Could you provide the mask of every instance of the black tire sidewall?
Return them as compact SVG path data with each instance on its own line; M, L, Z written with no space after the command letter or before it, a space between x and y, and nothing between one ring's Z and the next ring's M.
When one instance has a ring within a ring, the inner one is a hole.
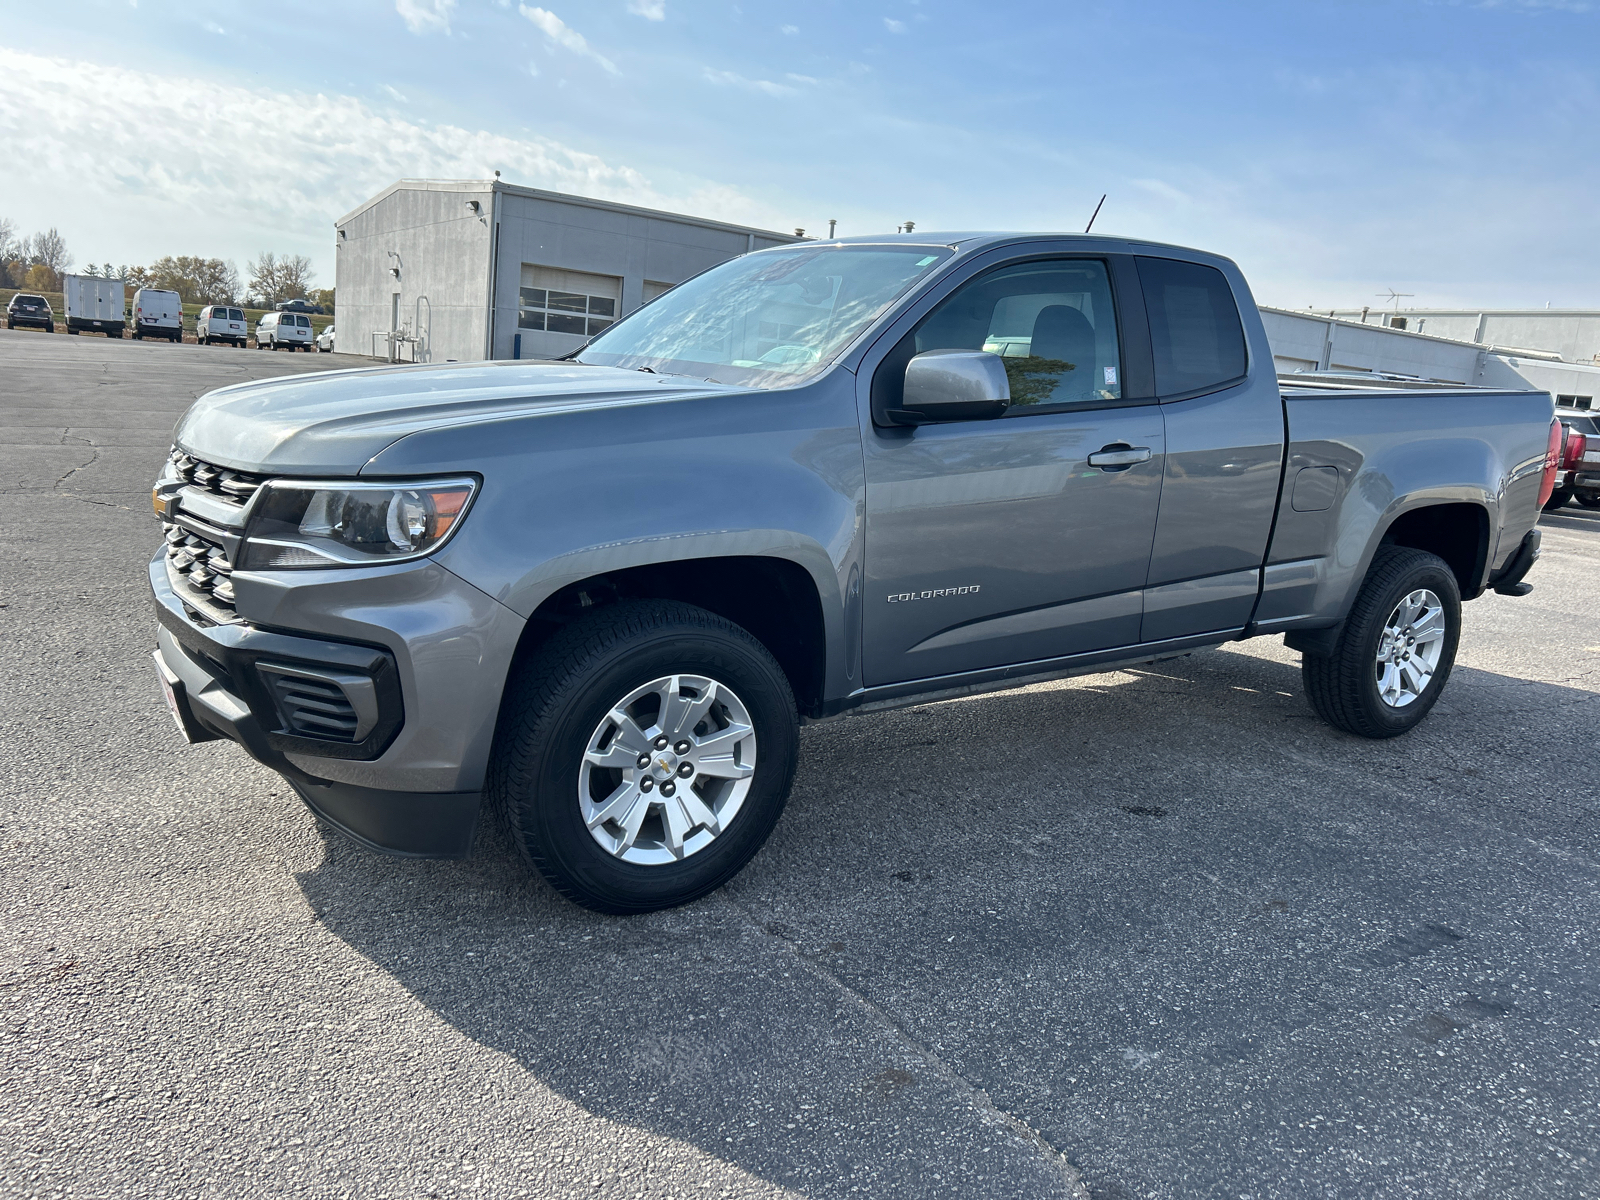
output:
M769 836L786 802L798 751L797 722L787 682L769 657L722 631L666 625L644 636L616 642L585 665L583 673L563 688L532 759L533 770L506 802L519 807L515 823L527 840L526 850L563 884L562 890L587 906L610 912L640 912L686 903L721 886L747 863ZM588 740L611 706L638 686L672 673L705 675L734 690L750 713L757 740L757 770L750 790L734 822L708 846L678 863L657 865L628 864L611 856L594 840L582 821L578 798L579 766Z
M1358 630L1353 630L1346 652L1356 657L1361 685L1357 699L1364 716L1388 736L1410 731L1431 711L1448 679L1454 663L1461 630L1461 606L1458 583L1448 566L1435 556L1419 556L1419 561L1377 593ZM1388 617L1405 596L1424 587L1440 598L1446 617L1446 632L1438 667L1421 695L1403 708L1390 707L1380 697L1375 666L1377 650Z

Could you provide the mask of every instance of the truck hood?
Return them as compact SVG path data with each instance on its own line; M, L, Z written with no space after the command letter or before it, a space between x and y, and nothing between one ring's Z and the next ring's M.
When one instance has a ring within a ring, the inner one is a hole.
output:
M205 461L236 470L290 475L353 474L390 444L415 432L508 417L661 402L739 390L725 385L623 369L562 363L501 362L354 369L273 379L229 386L206 394L189 409L176 428L175 441L181 449Z

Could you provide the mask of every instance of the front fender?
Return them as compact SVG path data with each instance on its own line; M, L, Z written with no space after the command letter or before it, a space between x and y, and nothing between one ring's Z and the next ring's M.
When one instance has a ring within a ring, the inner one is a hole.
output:
M546 598L575 581L628 568L715 557L768 556L795 562L810 576L820 599L827 645L826 689L842 688L847 648L859 633L845 629L846 581L860 558L864 481L852 375L836 371L804 387L785 391L720 394L672 403L518 418L416 435L383 452L363 474L398 474L474 470L484 483L458 535L437 555L437 561L525 618L532 615Z

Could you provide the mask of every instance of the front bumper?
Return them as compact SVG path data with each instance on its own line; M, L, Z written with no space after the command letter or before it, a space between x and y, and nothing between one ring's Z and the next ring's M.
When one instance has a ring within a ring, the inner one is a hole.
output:
M307 572L303 588L237 575L242 616L255 606L276 619L211 624L194 621L169 580L165 556L159 554L148 571L158 619L157 665L173 696L178 724L189 740L229 739L285 778L313 811L365 846L400 855L445 857L465 855L472 846L500 689L521 625L515 615L432 563L410 571L317 583L334 572ZM349 741L302 736L282 686L284 680L344 691ZM350 615L386 618L387 629L351 621ZM437 621L456 622L442 637Z

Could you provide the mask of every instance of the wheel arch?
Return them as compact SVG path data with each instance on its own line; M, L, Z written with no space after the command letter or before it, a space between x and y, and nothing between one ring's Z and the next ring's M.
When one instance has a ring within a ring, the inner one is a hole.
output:
M773 555L717 555L661 561L614 568L570 581L547 595L528 618L513 659L513 672L558 631L593 611L626 600L652 599L675 600L708 610L744 628L770 651L789 680L800 713L813 717L821 715L827 691L829 634L824 600L812 572L795 560Z
M1491 517L1486 507L1476 502L1440 500L1411 508L1395 516L1383 530L1372 553L1384 545L1400 546L1433 553L1445 561L1456 578L1463 600L1473 599L1482 593L1488 572L1491 534Z

